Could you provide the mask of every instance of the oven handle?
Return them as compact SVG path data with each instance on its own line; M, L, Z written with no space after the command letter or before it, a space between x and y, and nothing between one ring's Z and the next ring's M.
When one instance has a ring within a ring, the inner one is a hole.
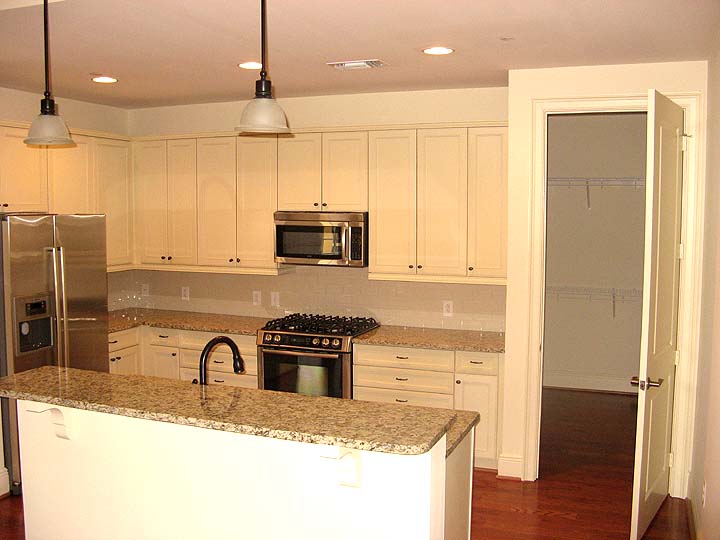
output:
M268 353L281 354L291 356L306 356L318 358L339 359L341 355L346 353L320 353L297 351L279 349L265 348L261 348L261 351L263 354Z

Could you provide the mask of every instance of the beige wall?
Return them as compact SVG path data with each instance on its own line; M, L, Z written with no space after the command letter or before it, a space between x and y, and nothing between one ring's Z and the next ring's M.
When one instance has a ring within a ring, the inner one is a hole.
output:
M109 308L138 307L249 315L272 318L283 316L286 311L375 317L381 324L471 329L476 330L504 331L505 287L495 286L368 281L366 269L297 267L295 271L279 276L252 276L151 271L132 271L109 274ZM454 316L448 318L442 317L442 303L446 299L454 302ZM270 307L270 293L274 291L280 292L280 308ZM252 306L252 293L255 289L262 292L262 306ZM180 295L182 286L190 287L190 301L182 301ZM150 297L140 297L142 283L150 285Z
M532 336L539 332L539 326L531 328L531 277L537 266L532 257L536 231L532 230L534 167L538 152L543 153L543 148L535 148L534 115L539 100L570 100L614 96L643 96L651 87L667 93L692 92L703 94L706 88L707 62L690 62L561 68L530 70L510 70L509 78L508 120L509 124L508 259L508 280L506 310L506 345L504 389L506 395L516 396L516 399L505 399L502 405L503 426L498 474L533 479L535 463L526 463L526 456L534 451L526 443L533 444L534 436L528 436L528 425L534 426L538 418L528 418L528 371L530 354L537 354Z
M291 129L305 129L317 127L360 126L457 122L462 123L479 121L502 122L507 121L507 88L494 88L462 89L341 95L279 99L278 102L286 112ZM130 133L135 136L169 135L223 131L233 131L247 101L139 109L129 111Z
M698 540L711 540L720 538L720 289L720 184L720 41L717 47L717 53L709 65L708 94L707 183L702 318L702 327L698 381L698 399L696 410L693 463L690 478L689 494L698 530ZM706 503L702 506L703 481L707 484Z
M76 129L95 131L119 135L128 135L128 110L109 106L77 101L56 96L56 105L59 113L71 130ZM32 93L0 87L0 120L30 123L39 112L42 92Z
M548 167L546 253L546 284L549 292L545 296L543 386L631 392L630 378L638 373L641 320L641 303L645 191L638 183L602 186L599 179L620 178L644 178L646 161L646 114L588 114L584 115L552 115L548 121ZM590 178L589 197L585 184L559 185L552 180ZM614 297L604 292L613 288L623 292ZM578 293L583 289L597 293L584 296Z

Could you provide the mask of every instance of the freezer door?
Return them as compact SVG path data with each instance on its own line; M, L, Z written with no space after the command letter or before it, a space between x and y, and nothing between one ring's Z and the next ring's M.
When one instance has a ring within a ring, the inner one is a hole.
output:
M60 318L60 327L65 337L63 345L63 366L107 372L109 368L107 335L108 327L105 215L55 215L55 242L57 254L59 279L61 292L58 311Z
M2 317L3 321L1 375L16 373L42 366L55 364L57 357L55 327L55 299L53 264L53 217L45 215L7 215L2 217ZM37 336L37 346L31 345ZM49 340L51 347L46 346Z

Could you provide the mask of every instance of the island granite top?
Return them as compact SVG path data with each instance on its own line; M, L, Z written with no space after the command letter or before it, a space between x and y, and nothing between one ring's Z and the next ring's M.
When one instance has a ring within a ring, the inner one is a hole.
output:
M302 442L340 446L361 450L410 455L426 453L447 432L447 455L480 419L478 413L321 397L311 397L298 394L232 387L192 385L188 382L136 375L119 375L67 368L47 366L0 379L0 396L52 404L85 410L238 433Z

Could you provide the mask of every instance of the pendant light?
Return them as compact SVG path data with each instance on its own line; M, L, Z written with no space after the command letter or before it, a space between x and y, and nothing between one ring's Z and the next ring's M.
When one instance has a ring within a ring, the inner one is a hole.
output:
M41 112L33 121L29 130L28 137L23 141L29 145L40 145L44 146L63 145L70 145L75 144L70 136L67 126L60 116L56 115L55 103L52 97L50 89L50 79L48 33L48 0L44 0L44 51L45 73L45 88L44 97L41 101Z
M266 54L266 0L261 0L261 43L262 65L260 76L255 85L255 97L245 108L240 119L240 125L235 130L248 133L289 133L289 129L285 113L272 96L271 81L267 79Z

